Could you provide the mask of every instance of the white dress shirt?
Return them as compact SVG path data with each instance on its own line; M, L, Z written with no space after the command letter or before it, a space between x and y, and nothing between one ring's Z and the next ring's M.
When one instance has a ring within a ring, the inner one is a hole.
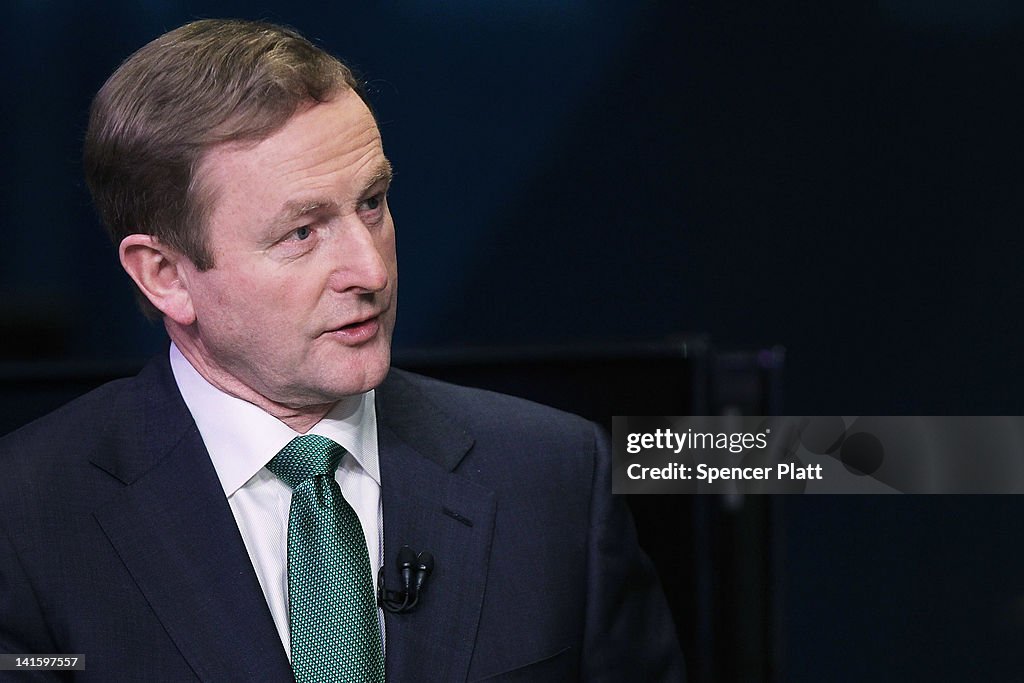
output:
M285 445L300 434L253 404L224 393L202 377L172 342L170 349L170 362L175 381L204 441L237 524L286 652L290 653L290 631L288 613L287 549L291 488L264 467ZM354 509L361 523L367 544L375 593L377 572L382 560L382 516L380 500L380 481L374 391L342 400L308 432L332 439L349 453L340 462L335 475L344 497ZM377 610L383 639L383 614Z

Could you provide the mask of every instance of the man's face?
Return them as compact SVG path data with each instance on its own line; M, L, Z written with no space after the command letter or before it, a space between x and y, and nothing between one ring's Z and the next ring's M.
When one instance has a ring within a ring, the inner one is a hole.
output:
M302 108L276 133L255 145L229 143L213 149L200 165L199 178L212 193L214 204L207 226L207 240L215 267L202 273L186 262L184 272L196 319L190 335L208 379L244 399L248 389L278 404L295 407L325 404L373 388L383 380L390 364L390 341L396 314L397 270L394 227L386 200L391 173L373 117L356 93L346 90L328 102Z

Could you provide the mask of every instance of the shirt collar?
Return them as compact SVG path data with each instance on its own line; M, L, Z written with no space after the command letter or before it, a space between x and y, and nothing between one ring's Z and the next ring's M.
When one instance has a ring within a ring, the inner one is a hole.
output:
M190 363L172 341L170 348L170 365L179 390L198 428L226 495L231 496L262 469L285 445L300 434L253 404L228 394L209 383ZM341 399L308 433L327 437L344 447L355 462L380 486L374 390L365 393Z

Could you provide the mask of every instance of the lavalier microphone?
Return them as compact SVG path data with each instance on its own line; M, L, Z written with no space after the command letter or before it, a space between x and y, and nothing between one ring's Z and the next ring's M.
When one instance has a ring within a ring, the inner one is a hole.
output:
M428 552L415 553L408 545L403 545L397 556L396 561L402 583L402 590L398 591L387 590L384 581L384 566L380 567L378 574L377 602L380 607L391 613L410 613L417 607L421 595L426 589L427 580L434 569L434 560L432 554Z

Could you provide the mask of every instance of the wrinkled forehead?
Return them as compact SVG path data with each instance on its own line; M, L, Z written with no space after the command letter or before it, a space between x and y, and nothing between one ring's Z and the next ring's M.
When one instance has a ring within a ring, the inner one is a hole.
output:
M348 89L327 102L303 104L281 127L262 139L231 141L215 145L204 154L196 174L197 187L210 204L211 213L226 205L233 205L238 210L260 207L276 211L283 202L314 198L318 201L327 197L339 202L354 200L371 184L390 177L390 167L384 154L379 130L370 110L356 93Z
M210 145L200 157L199 170L208 173L220 166L248 166L250 171L280 167L284 170L329 162L353 166L369 153L383 155L383 146L378 126L372 112L362 99L352 89L346 89L324 102L305 101L295 108L291 115L279 125L264 134Z

